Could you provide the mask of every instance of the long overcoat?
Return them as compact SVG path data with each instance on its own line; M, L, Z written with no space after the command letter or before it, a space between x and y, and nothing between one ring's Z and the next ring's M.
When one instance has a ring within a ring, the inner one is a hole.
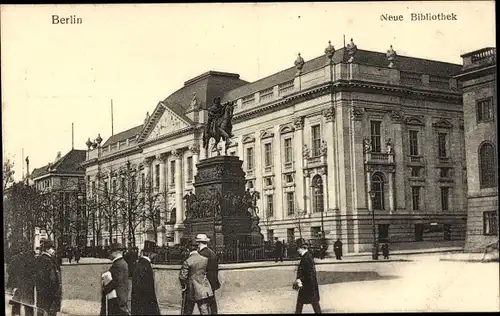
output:
M155 290L154 274L151 263L146 258L142 257L136 262L134 269L132 279L131 308L132 315L160 315L159 307Z
M101 311L100 315L102 316L106 315L106 295L115 289L117 296L118 297L108 300L108 315L130 315L128 308L129 282L128 284L128 266L122 256L121 258L114 260L109 270L113 280L103 287L101 303Z
M204 257L208 259L207 273L207 277L209 281L213 291L214 291L218 290L221 286L218 276L218 261L216 253L208 247L205 247L197 252Z
M46 253L42 253L37 259L36 266L36 284L37 306L51 314L55 312L59 312L61 309L62 292L61 273L60 266L57 261L57 258Z
M310 304L314 302L319 302L320 300L319 290L316 272L313 256L308 250L301 258L298 268L297 273L297 279L300 279L303 285L303 287L299 290L298 295L298 302L304 304Z

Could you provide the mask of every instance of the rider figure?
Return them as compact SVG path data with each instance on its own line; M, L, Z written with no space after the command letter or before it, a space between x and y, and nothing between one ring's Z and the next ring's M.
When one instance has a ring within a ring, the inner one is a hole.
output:
M215 99L214 97L214 103L209 109L208 107L208 112L207 131L211 131L214 135L218 130L227 140L235 135L229 135L219 126L217 126L217 119L223 117L224 113L225 107L221 105L221 101L220 97L216 97Z

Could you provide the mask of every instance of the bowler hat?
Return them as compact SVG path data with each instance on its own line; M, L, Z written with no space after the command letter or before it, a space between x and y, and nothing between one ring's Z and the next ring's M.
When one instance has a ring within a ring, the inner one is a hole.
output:
M110 252L118 251L122 251L123 249L122 245L120 244L122 243L112 243L110 246Z
M197 234L195 240L197 242L209 242L210 240L207 236L206 234Z
M44 251L45 251L52 248L53 249L55 249L55 247L51 240L45 239L47 240L43 240L41 244L41 250Z
M144 243L144 245L143 252L147 253L156 252L156 248L157 246L156 242L147 240Z

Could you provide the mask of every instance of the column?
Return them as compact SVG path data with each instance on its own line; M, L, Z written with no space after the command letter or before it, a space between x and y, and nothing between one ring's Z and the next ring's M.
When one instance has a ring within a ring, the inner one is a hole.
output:
M182 192L183 194L182 185L182 174L181 153L178 149L172 151L172 155L175 159L175 191L176 213L176 222L174 226L174 243L179 244L181 240L182 235L184 228L183 219L184 221L183 214L184 214L183 209L183 202L182 197L183 199Z
M304 194L305 208L306 214L311 215L312 213L312 197L310 193L311 192L310 173L308 169L303 169L303 174L305 182L305 186L303 190Z
M394 156L393 157L395 165L394 184L394 198L395 210L404 210L406 207L406 199L405 195L406 189L406 181L405 176L408 172L408 168L405 165L404 157L407 153L405 144L403 140L404 135L403 134L402 124L403 114L399 111L393 111L391 114L391 118L394 138L394 142L393 149Z
M193 172L193 177L196 176L197 172L197 168L196 165L197 165L199 161L199 157L200 149L199 144L195 144L189 148L192 153L192 158L193 156L192 162L193 164L192 168ZM194 183L194 179L192 179L193 181Z
M336 173L337 163L335 157L335 141L336 141L334 129L335 108L333 106L324 110L323 113L325 120L324 142L326 140L327 148L326 158L327 164L327 169L326 176L323 176L323 183L325 190L324 194L326 198L325 201L325 210L330 209L338 210L337 199L337 194L338 184L336 180Z
M320 174L322 178L323 186L323 198L324 212L328 211L329 209L329 205L328 201L329 201L328 187L327 183L328 185L327 179L328 181L328 176L327 167L324 167L320 169ZM326 215L326 214L327 213L323 214Z
M238 136L238 146L237 153L239 157L239 159L244 161L244 147L243 140L243 136L242 134L239 138ZM245 167L243 164L243 169L245 169Z
M257 132L255 136L254 148L255 154L255 166L254 170L255 178L255 190L261 193L262 198L257 201L257 205L260 210L264 210L262 201L264 197L263 194L263 185L262 176L264 168L262 163L263 159L262 152L262 145L260 136L260 132Z
M393 168L390 168L388 174L388 188L389 208L389 213L392 214L393 214L394 210L394 182L393 184L394 179L393 172L394 172Z
M156 155L156 159L160 162L160 166L159 171L160 172L159 177L159 182L160 180L159 187L159 191L160 193L164 193L166 190L165 172L166 158L167 158L165 153L161 153L163 154L158 154Z
M274 179L275 183L274 198L274 216L277 220L281 220L285 218L285 213L286 211L283 206L283 188L282 181L283 183L282 168L283 164L282 151L282 142L280 132L280 127L278 124L274 129L273 148L274 162L273 160L275 178Z
M370 192L372 187L371 184L371 177L372 169L369 165L366 170L366 177L367 189L365 197L367 202L367 208L369 211L373 211L373 209L372 200L369 192Z
M304 189L303 158L303 133L304 117L295 117L294 120L295 131L294 136L294 155L295 167L294 165L295 174L296 196L295 195L296 205L299 209L304 210L305 206L304 199Z

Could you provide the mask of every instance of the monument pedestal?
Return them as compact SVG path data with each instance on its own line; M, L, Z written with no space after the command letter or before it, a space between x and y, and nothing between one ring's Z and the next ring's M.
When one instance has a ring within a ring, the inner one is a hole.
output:
M211 244L217 246L235 244L239 239L239 243L261 243L263 239L259 226L255 227L255 219L249 211L250 205L244 200L245 190L245 174L242 169L242 162L237 156L218 156L201 160L197 167L197 173L194 184L196 195L186 196L186 219L184 223L186 227L185 234L186 239L194 239L196 234L203 233L211 238Z

